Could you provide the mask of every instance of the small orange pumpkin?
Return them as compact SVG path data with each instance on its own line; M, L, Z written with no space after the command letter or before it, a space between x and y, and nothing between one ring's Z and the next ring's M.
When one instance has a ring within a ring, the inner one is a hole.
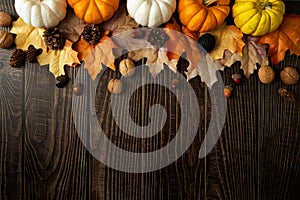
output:
M228 15L230 11L230 7L229 6L230 0L179 0L178 7L178 11L180 20L183 25L187 26L187 28L193 31L206 32L211 30L222 24Z
M77 17L84 20L85 22L93 24L97 24L101 23L110 19L117 10L119 6L119 0L68 0L69 5L73 8L75 13Z

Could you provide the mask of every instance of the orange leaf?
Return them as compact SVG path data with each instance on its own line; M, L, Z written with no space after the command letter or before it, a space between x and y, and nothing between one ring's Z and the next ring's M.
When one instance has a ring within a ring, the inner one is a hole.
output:
M98 74L102 69L102 64L106 65L113 70L115 70L115 66L113 62L115 58L114 59L113 52L113 48L117 47L114 43L107 35L109 33L106 33L101 39L98 44L94 45L92 45L88 43L81 38L77 43L75 43L73 47L76 52L77 50L79 60L84 61L85 61L84 69L85 68L86 68L93 79L95 79Z
M267 34L261 37L260 38L258 42L262 44L268 44L269 46L268 56L272 57L271 58L272 63L277 64L284 59L286 51L289 50L291 54L296 54L298 57L300 54L300 23L299 25L300 15L291 14L289 15L285 15L282 23L276 31Z

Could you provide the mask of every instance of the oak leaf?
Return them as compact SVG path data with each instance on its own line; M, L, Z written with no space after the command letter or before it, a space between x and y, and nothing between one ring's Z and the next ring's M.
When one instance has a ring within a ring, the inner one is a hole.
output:
M251 74L255 73L254 72L257 68L257 64L262 65L268 65L269 63L268 57L266 53L266 50L267 46L262 44L258 44L258 37L254 37L250 36L245 40L247 41L245 47L244 45L241 56L239 53L233 53L228 50L225 50L223 59L219 59L219 64L220 70L224 70L224 66L230 67L233 64L238 61L242 63L241 64L240 68L243 70L246 77L249 78Z
M227 26L224 22L224 24L220 26L214 30L210 32L208 32L215 36L216 40L216 44L213 50L209 53L213 60L222 59L223 57L224 52L227 48L231 53L237 53L241 55L242 55L242 50L245 45L244 41L242 40L243 36L243 33L235 26L231 25Z
M281 61L283 61L284 60L286 51L289 50L291 54L296 54L298 57L300 54L300 26L299 22L300 18L300 15L291 14L289 15L284 15L283 21L282 22L278 29L259 38L259 43L263 44L267 44L269 45L268 56L270 56L272 63L277 64Z

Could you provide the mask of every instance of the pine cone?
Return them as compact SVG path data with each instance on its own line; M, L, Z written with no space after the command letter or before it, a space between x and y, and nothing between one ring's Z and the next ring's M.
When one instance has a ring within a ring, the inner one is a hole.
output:
M93 24L89 25L87 25L84 27L84 31L82 33L83 39L90 44L94 45L98 43L101 38L102 34L101 33L100 27Z
M147 41L151 43L154 47L159 48L163 46L170 38L169 37L163 30L164 29L158 28L156 28L152 30L149 35Z
M30 63L34 63L38 61L37 60L36 57L40 55L42 53L42 49L40 48L41 49L37 49L32 45L31 44L28 48L26 58L26 60L30 62Z
M43 35L44 41L48 48L54 50L60 50L64 48L65 43L66 39L65 38L61 32L59 28L55 27L56 28L48 28L48 29L44 31Z
M12 54L10 58L10 62L8 63L12 66L11 67L15 68L20 67L25 64L24 63L26 58L26 52L21 49L15 49Z

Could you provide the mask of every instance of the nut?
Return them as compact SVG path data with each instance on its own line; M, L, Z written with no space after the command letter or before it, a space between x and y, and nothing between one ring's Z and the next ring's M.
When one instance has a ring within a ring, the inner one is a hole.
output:
M120 62L119 66L119 70L121 74L125 77L129 77L133 75L135 71L135 63L130 59L124 59Z
M0 48L7 49L11 47L14 41L12 34L6 31L0 31Z
M233 88L230 86L226 85L224 88L224 95L228 100L232 95Z
M11 24L12 18L13 17L9 16L11 15L5 12L0 12L0 26L9 26Z
M108 84L108 90L112 93L114 94L118 94L122 92L123 88L123 84L121 80L117 79L111 79Z
M273 69L274 68L270 68L272 67L266 65L262 65L259 69L258 72L258 76L260 81L265 84L270 84L275 78L275 73Z
M285 67L280 73L280 77L281 79L285 84L292 85L297 83L299 79L299 74L296 69L288 66L289 67Z
M242 78L241 74L236 74L238 73L234 74L231 76L231 77L234 83L238 85L241 83L241 78Z

